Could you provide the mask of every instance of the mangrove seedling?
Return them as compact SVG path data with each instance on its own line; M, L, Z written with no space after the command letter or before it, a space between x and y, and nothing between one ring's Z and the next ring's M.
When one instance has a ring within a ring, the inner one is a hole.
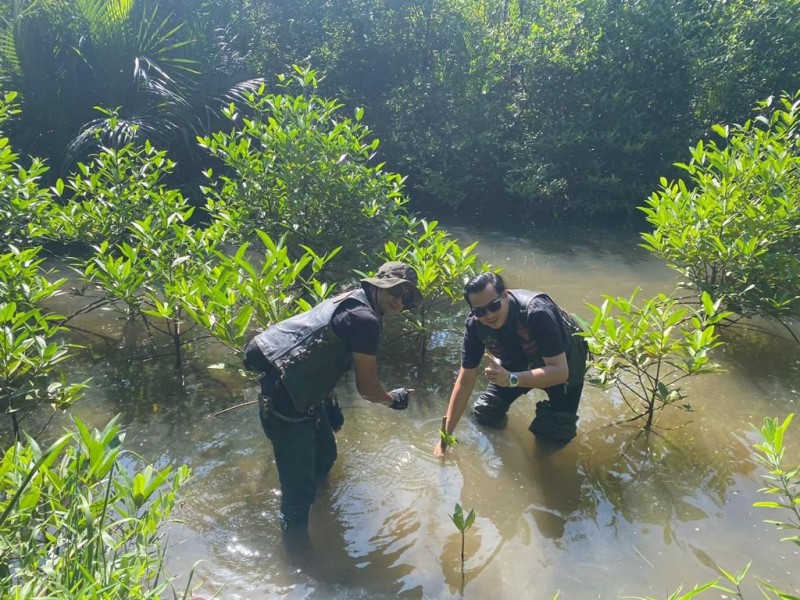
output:
M439 433L444 448L457 444L458 442L457 438L453 435L446 432L446 424L447 418L443 416L442 420L442 424Z
M474 523L475 517L474 509L470 510L465 519L464 512L460 504L456 502L454 513L450 517L454 524L461 533L461 557L462 575L464 570L465 554L465 534L467 530L469 530Z

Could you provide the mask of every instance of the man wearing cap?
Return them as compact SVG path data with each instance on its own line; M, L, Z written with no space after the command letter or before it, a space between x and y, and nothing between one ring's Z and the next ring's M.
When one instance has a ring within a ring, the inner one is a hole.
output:
M544 389L549 399L537 403L535 416L528 429L538 438L561 444L569 443L576 434L577 412L583 386L587 355L586 340L575 334L580 330L574 319L544 293L525 290L507 290L501 275L489 272L474 277L465 286L464 297L471 309L466 321L462 349L461 367L451 394L444 427L445 433L451 436L464 412L475 385L481 360L485 358L484 374L489 381L488 387L475 402L472 415L478 423L490 427L501 427L505 425L509 408L515 400L533 388ZM443 456L448 446L445 437L434 447L435 455Z
M327 475L338 455L334 433L340 429L344 420L333 392L335 384L350 368L354 369L358 392L366 400L396 410L407 409L411 389L401 387L387 392L379 380L376 355L381 332L382 317L413 308L422 301L416 272L407 264L394 261L382 264L375 276L363 279L360 287L328 299L306 312L271 326L253 338L245 349L245 365L248 369L261 372L260 382L259 411L262 428L272 444L281 486L281 525L284 532L306 533L310 507L315 499L317 483Z

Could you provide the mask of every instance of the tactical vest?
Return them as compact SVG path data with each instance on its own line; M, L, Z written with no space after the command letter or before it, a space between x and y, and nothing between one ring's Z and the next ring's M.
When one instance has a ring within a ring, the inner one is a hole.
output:
M571 386L581 382L585 375L587 351L586 341L575 333L582 330L570 314L565 311L545 293L526 290L508 290L512 300L509 309L509 318L515 319L517 336L531 368L541 368L546 365L527 326L527 315L530 304L537 298L545 298L554 304L560 317L559 321L562 337L565 342L565 352L568 364L569 374L567 385ZM479 340L488 348L495 346L503 350L501 342L496 336L496 331L477 320L475 322ZM514 300L518 306L518 311L516 315L512 314Z
M296 410L304 412L314 408L329 396L338 381L352 366L352 354L344 341L335 334L331 327L331 320L336 309L344 299L353 299L372 309L365 292L359 289L324 301L310 310L270 326L253 339L270 364L276 368Z

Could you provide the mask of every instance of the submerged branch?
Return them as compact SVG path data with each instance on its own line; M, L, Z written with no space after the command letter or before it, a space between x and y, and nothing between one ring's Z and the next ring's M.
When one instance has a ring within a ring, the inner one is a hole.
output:
M216 418L221 415L228 412L251 405L259 403L257 399L252 401L249 401L235 405L209 415L209 418Z

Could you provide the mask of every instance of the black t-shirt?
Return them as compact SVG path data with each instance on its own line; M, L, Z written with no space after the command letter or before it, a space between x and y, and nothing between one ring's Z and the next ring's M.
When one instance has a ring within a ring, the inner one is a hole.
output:
M331 327L335 334L347 344L351 352L376 356L381 333L381 324L377 313L371 308L366 306L354 299L348 298L341 302L335 311L331 321Z
M557 305L546 296L539 296L531 301L524 315L524 320L532 341L536 347L536 354L542 357L553 357L565 352L567 347L567 342L564 338L561 317ZM510 302L508 318L501 329L494 332L500 345L506 353L500 357L505 368L513 371L527 369L530 365L523 348L517 329L518 322L523 317L518 303L513 296L509 296ZM470 314L465 323L465 332L462 344L462 353L461 364L463 368L470 369L478 367L486 349L478 334L478 320Z

